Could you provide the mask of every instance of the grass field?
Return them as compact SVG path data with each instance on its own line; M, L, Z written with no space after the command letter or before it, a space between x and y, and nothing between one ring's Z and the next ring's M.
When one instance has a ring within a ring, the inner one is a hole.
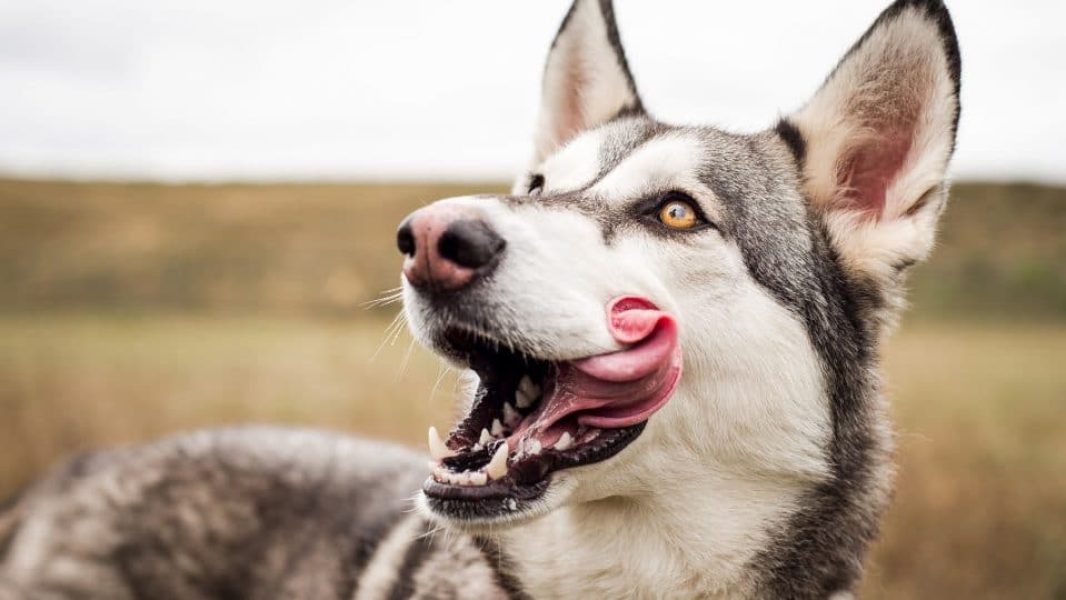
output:
M16 489L60 457L82 449L140 441L178 430L223 423L262 421L307 424L422 444L427 424L448 425L455 378L401 333L393 343L387 333L394 306L370 311L359 306L395 284L398 259L390 243L396 221L421 202L470 189L462 186L331 185L315 186L168 186L0 182L0 343L0 496ZM915 309L886 349L887 379L899 430L899 478L896 499L872 558L864 598L1066 598L1066 191L1028 186L959 186L936 259L915 274Z
M90 184L14 181L0 182L0 311L85 310L331 315L346 318L362 314L359 306L398 284L399 255L394 244L396 224L410 211L440 197L506 189L504 185L370 184L172 186L144 184ZM915 271L913 302L918 313L936 318L970 315L982 318L1066 319L1066 189L1025 185L962 185L955 186L934 260Z

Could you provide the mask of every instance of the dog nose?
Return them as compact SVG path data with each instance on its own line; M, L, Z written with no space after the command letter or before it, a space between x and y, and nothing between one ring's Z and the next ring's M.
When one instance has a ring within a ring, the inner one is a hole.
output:
M474 208L432 204L413 213L402 222L397 233L397 246L405 256L403 271L408 282L417 288L435 291L452 291L462 288L490 270L504 250L506 243Z

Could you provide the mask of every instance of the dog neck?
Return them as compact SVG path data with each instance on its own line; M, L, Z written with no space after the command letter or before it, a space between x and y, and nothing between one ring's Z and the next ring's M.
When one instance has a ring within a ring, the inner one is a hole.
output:
M536 597L657 597L666 589L682 597L752 597L763 573L759 560L783 534L803 494L830 476L824 448L831 434L826 393L818 362L809 352L789 351L787 340L806 343L799 333L768 337L767 347L753 344L726 352L707 352L711 356L729 356L730 363L703 365L708 376L684 380L672 400L611 469L612 481L535 521L505 533L503 547L513 559L521 580ZM756 365L769 363L776 376L751 377Z
M779 522L793 505L800 491L797 483L730 479L707 475L687 487L639 497L618 497L561 508L542 518L503 534L501 542L511 558L524 588L535 597L659 597L666 589L680 597L750 597L755 583L750 562L771 543L765 523Z

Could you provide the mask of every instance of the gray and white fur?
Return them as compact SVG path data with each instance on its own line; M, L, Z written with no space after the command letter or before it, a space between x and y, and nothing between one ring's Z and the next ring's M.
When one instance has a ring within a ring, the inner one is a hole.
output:
M749 134L665 124L647 114L627 65L609 0L576 0L555 39L547 63L533 163L508 195L445 199L443 204L478 211L507 241L507 256L469 302L475 315L434 305L405 284L405 305L415 336L434 349L441 329L457 319L538 358L567 360L618 349L603 325L603 303L619 293L641 294L678 318L685 374L668 403L650 418L641 436L612 459L554 473L543 497L504 518L479 521L440 511L418 492L429 471L425 456L402 448L319 432L265 428L205 431L75 460L27 490L0 515L0 600L179 598L809 598L848 597L859 584L865 554L891 494L893 444L878 372L879 350L903 303L906 270L928 256L947 195L946 174L959 117L960 56L950 15L939 0L898 0L885 10L806 105L765 131ZM664 193L680 190L694 201L712 226L693 233L665 229L641 217L640 208Z

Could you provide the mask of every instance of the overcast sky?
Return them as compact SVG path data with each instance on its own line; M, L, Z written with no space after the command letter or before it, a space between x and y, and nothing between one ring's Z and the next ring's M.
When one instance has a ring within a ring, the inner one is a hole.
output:
M569 0L0 0L0 173L40 176L185 180L352 178L508 178L527 163L543 58ZM701 0L616 0L620 30L646 106L662 120L681 123L709 123L740 131L757 130L802 104L842 54L888 2L868 0L747 1ZM954 170L956 178L1066 180L1066 3L1061 0L956 0L950 3L961 40L964 67L962 123Z

